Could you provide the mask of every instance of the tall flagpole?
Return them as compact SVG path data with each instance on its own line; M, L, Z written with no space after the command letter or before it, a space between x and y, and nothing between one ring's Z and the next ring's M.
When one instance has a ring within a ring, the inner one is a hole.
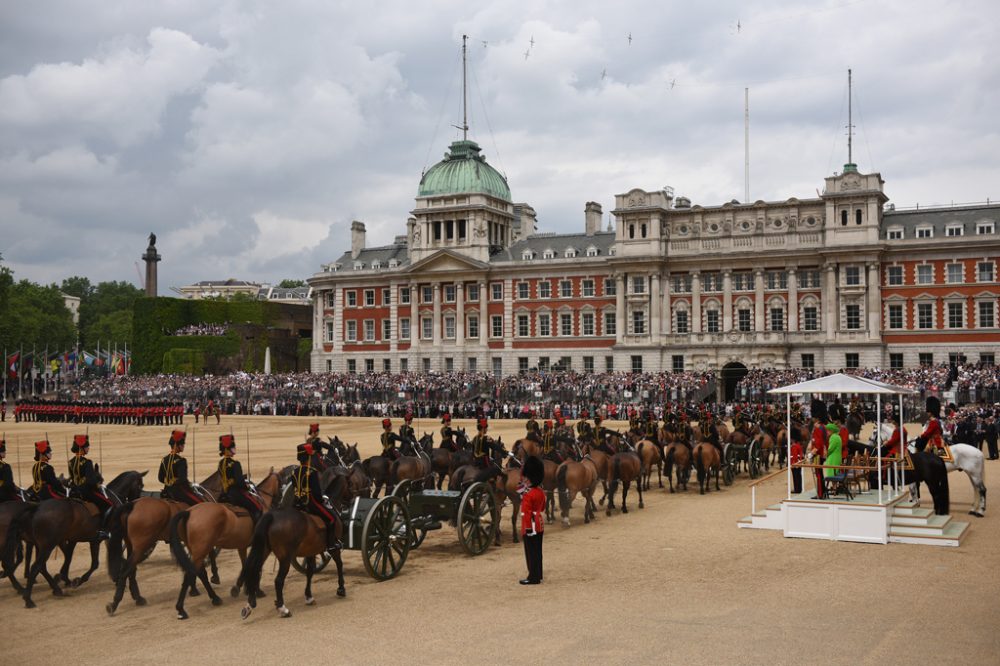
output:
M7 354L7 350L4 346L4 377L3 400L6 401L7 393L7 382L9 371L9 358Z
M23 364L23 344L19 348L17 363L18 391L18 399L23 398L22 381L22 375L21 371Z
M32 362L29 368L29 375L31 383L31 394L34 398L35 392L35 383L33 375L34 373L34 367L36 359L36 354L35 345L33 342L32 351Z

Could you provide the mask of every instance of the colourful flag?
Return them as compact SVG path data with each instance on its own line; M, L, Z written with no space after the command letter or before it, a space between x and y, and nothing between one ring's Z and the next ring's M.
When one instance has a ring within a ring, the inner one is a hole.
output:
M119 355L114 366L114 374L119 375L124 375L126 370L125 360L124 357Z
M76 369L77 356L75 351L71 351L63 354L63 365L67 373L68 372L72 372Z
M82 355L82 359L83 363L87 366L94 366L97 360L95 356L83 350Z
M19 351L7 357L6 363L8 370L8 374L11 379L16 379L18 375L18 363L20 355Z

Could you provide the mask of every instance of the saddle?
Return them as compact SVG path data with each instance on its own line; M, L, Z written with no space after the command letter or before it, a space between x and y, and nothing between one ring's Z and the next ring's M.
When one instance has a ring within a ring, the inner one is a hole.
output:
M75 503L82 505L86 510L90 517L97 517L102 514L96 504L90 502L78 497L71 497L70 500Z
M250 517L250 513L242 507L235 505L222 502L224 503L219 503L233 513L237 518Z

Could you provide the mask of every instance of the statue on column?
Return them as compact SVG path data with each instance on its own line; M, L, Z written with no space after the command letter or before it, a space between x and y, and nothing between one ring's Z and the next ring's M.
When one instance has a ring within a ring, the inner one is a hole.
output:
M149 244L147 249L155 251L156 237L155 233L149 233Z

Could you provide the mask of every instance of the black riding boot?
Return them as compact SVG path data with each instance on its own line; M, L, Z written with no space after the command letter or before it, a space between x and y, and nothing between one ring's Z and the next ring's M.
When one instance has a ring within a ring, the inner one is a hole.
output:
M326 536L327 552L332 555L336 551L343 549L343 544L341 540L336 537L336 522L329 524L326 529Z

